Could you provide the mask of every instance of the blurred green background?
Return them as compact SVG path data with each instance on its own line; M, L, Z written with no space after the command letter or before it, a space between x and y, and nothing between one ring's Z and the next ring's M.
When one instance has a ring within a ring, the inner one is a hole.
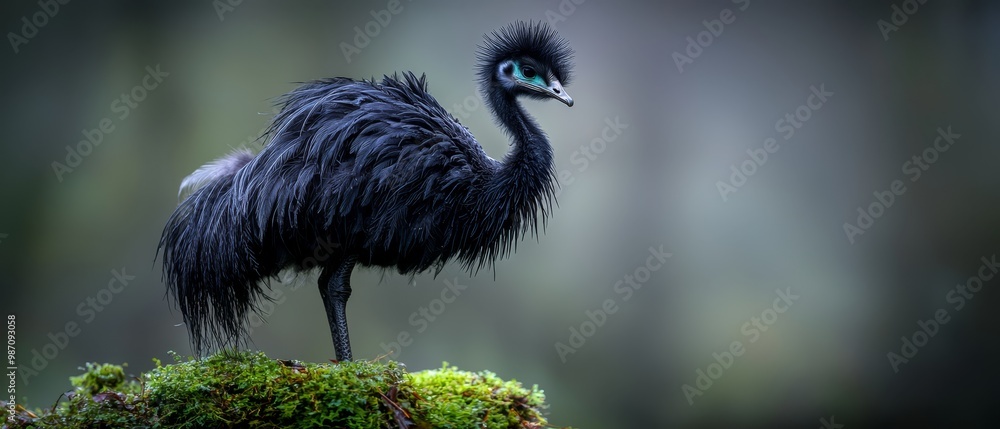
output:
M331 76L368 77L406 70L427 74L434 96L468 126L491 156L500 159L509 145L477 98L473 54L484 33L516 20L550 20L575 49L574 108L553 102L524 103L551 138L564 183L554 215L540 239L527 239L494 270L471 276L452 263L437 278L358 270L349 311L355 357L376 358L404 331L414 340L396 357L413 370L437 367L445 360L466 370L487 369L546 389L551 423L586 428L640 427L819 426L823 419L850 426L872 421L979 422L996 402L998 329L996 280L989 281L958 310L953 291L1000 248L997 101L1000 71L1000 2L871 2L716 1L403 1L386 25L371 23L388 2L203 2L68 2L32 30L24 22L54 6L33 1L3 2L0 26L7 34L0 77L4 137L0 146L0 312L17 315L18 365L38 371L18 378L18 397L34 406L49 406L85 361L126 362L136 374L172 350L191 353L179 312L170 308L154 257L161 228L177 203L177 187L186 174L235 148L252 144L271 116L273 100L302 81ZM278 305L253 333L254 345L271 356L323 362L334 355L314 276L273 282ZM843 228L897 179L907 188L853 244ZM893 368L887 353L904 353L903 342L943 308L950 317L910 360ZM913 182L905 164L934 144L939 126L962 136ZM763 146L770 137L779 145L735 193L720 194L719 185ZM69 172L55 173L52 162L67 163L67 151L104 121L115 128ZM642 287L629 293L616 283L645 264L651 245L673 254ZM810 100L812 86L834 93L787 137L780 121ZM121 98L158 65L167 76L125 113ZM556 346L581 328L591 334L575 352L561 357ZM588 314L611 299L617 308L595 331L587 327ZM784 313L767 313L781 288L800 296ZM721 374L711 366L736 341L745 348ZM367 25L378 34L348 58L343 51ZM455 281L468 288L444 308L432 302ZM697 396L682 386L697 386L700 370L719 376ZM771 323L756 338L743 325L762 316ZM901 24L884 37L878 21L894 22ZM433 304L440 314L431 320L418 312ZM121 288L113 272L135 277ZM675 53L691 57L679 71ZM79 325L73 337L64 334L68 322ZM726 8L732 22L714 24Z

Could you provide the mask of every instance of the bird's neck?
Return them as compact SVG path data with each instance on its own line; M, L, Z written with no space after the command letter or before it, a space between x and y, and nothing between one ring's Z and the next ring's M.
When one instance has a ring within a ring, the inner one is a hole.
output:
M545 135L525 112L514 98L506 94L495 92L487 94L487 103L500 123L512 137L513 146L501 163L499 168L490 176L477 193L476 210L479 218L489 224L469 225L476 238L468 241L472 248L466 250L469 256L475 256L480 266L488 264L511 251L515 241L529 231L536 234L539 219L544 223L554 199L555 179L552 149Z
M501 163L501 167L490 183L499 190L506 190L505 194L512 196L533 198L548 197L554 185L553 150L545 134L525 111L515 97L502 91L493 91L487 95L487 103L502 126L512 138L512 147Z

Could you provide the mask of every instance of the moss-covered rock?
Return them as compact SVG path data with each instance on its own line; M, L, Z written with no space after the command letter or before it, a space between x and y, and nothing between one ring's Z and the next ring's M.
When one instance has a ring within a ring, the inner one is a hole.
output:
M161 365L137 378L126 379L122 366L88 364L82 376L70 378L74 389L52 409L32 412L19 406L14 422L7 421L7 428L135 428L139 427L202 428L244 427L255 428L471 428L540 428L547 425L539 411L544 407L544 393L536 387L526 388L516 381L505 381L488 371L473 373L445 365L441 369L409 373L398 363L361 361L319 364L269 359L261 353L221 353L202 359L176 359L175 364Z

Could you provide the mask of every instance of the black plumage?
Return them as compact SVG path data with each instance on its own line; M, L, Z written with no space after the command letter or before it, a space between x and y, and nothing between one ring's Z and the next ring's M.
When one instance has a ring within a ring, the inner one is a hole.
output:
M381 82L334 78L306 83L285 96L266 136L266 144L258 155L243 150L207 165L184 180L181 191L191 191L169 219L161 237L164 280L181 311L197 354L209 347L237 345L245 339L247 318L265 296L266 281L285 269L301 271L320 268L319 287L326 308L338 359L351 360L345 310L354 265L391 268L412 275L458 259L467 269L478 270L511 253L518 237L536 230L550 212L555 184L552 149L544 133L516 100L517 96L556 98L571 106L573 102L560 85L569 81L571 50L547 25L518 22L487 35L478 55L478 77L485 102L514 145L502 162L490 158L471 134L428 93L426 80L409 72L384 78ZM318 247L324 257L316 258Z

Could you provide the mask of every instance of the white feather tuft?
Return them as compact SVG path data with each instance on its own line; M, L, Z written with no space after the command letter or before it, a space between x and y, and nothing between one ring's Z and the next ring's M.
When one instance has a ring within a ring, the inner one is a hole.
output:
M196 191L205 185L219 178L235 175L237 171L252 160L256 154L248 148L240 148L225 156L202 166L184 179L180 186L178 196L182 200Z

